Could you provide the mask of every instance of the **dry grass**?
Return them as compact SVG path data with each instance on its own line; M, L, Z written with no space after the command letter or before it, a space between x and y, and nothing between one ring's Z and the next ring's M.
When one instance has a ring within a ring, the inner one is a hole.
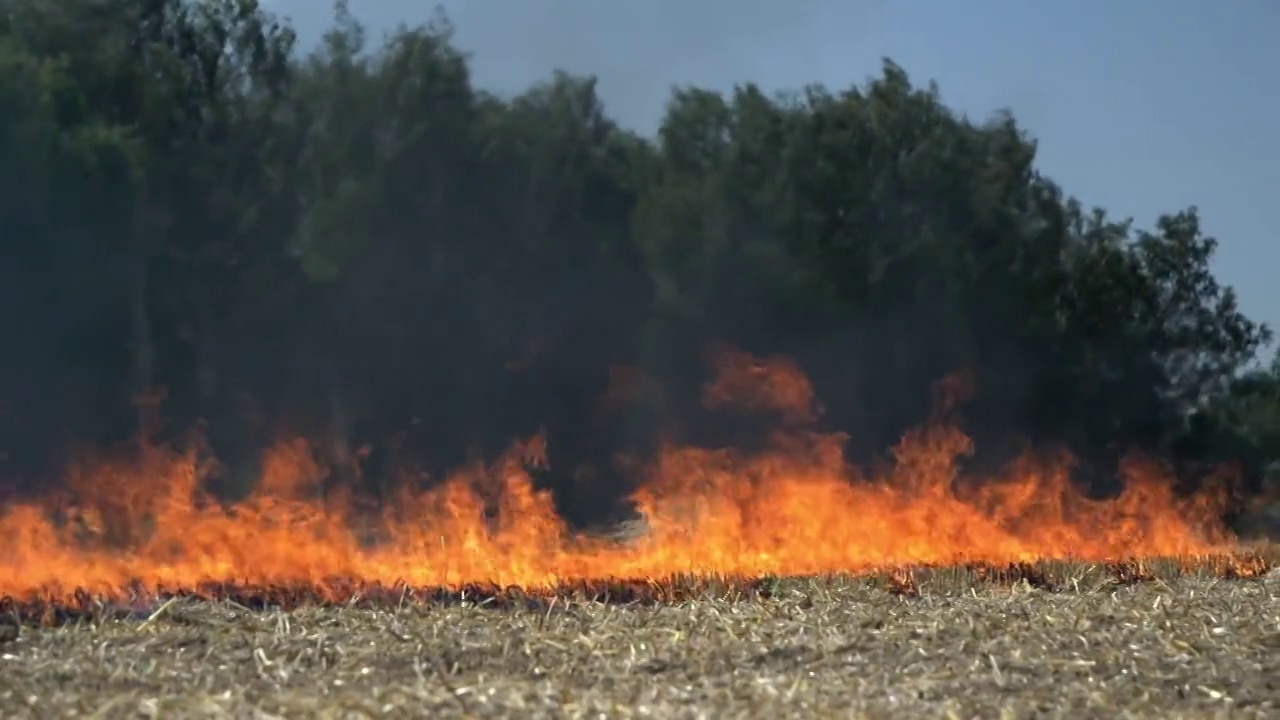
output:
M513 603L504 609L459 598L449 603L396 602L384 607L302 607L291 611L251 610L237 603L171 599L141 618L106 617L45 629L23 627L17 637L0 640L0 715L7 718L100 717L582 717L727 718L768 717L1072 717L1275 717L1280 714L1280 577L1223 581L1220 568L1186 574L1180 563L1108 568L1057 564L999 570L983 568L891 573L882 577L770 580L748 601L727 582L704 590L699 599L623 606L580 598Z

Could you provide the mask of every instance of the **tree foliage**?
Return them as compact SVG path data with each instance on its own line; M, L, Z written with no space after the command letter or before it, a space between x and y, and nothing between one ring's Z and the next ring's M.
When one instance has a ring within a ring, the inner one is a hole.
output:
M1256 470L1280 455L1280 368L1249 370L1270 333L1246 317L1209 269L1217 241L1204 234L1194 207L1161 216L1148 231L1081 206L1036 169L1036 144L1007 112L979 121L960 115L889 60L871 81L839 90L811 87L772 97L751 84L727 93L685 87L673 93L658 135L644 138L610 119L591 78L558 74L510 99L476 88L446 19L392 33L376 48L342 3L320 46L301 54L290 29L253 0L0 0L0 322L7 340L0 354L0 395L9 474L40 475L68 440L115 441L139 431L129 403L151 388L166 389L165 414L179 425L204 419L227 455L246 455L280 426L327 438L338 456L364 442L406 453L433 467L450 465L545 426L562 503L583 514L622 487L604 480L618 452L642 450L658 436L711 442L736 432L696 405L708 348L721 344L795 356L817 384L827 428L849 432L851 454L869 459L930 413L932 383L957 370L969 371L978 393L964 415L981 448L998 449L1016 440L1062 444L1099 463L1134 447L1189 461L1240 459ZM617 366L638 366L668 390L661 401L607 414L599 402Z

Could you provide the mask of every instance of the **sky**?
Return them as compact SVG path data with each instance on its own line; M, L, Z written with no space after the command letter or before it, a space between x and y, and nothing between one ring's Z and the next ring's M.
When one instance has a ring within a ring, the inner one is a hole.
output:
M672 86L688 84L726 90L748 81L776 91L818 82L833 90L863 83L878 73L882 57L894 59L919 86L937 80L945 104L980 119L1007 107L1040 143L1039 168L1072 195L1150 228L1159 214L1197 205L1206 232L1221 241L1214 271L1221 282L1236 287L1245 314L1280 330L1280 106L1280 4L1272 0L1071 0L546 0L348 0L353 14L367 25L374 40L400 23L422 23L440 6L456 27L456 43L471 54L475 84L502 93L515 93L561 69L599 77L599 90L611 117L644 133L656 129ZM332 19L331 5L323 0L263 0L269 9L291 19L304 45L313 44Z

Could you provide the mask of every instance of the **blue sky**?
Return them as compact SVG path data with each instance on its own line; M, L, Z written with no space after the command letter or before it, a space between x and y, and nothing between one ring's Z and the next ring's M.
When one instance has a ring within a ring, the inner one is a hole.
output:
M490 89L511 93L547 77L556 68L597 75L610 115L644 132L656 127L672 84L725 88L751 80L771 89L794 88L813 81L838 89L877 74L882 56L894 58L920 84L936 79L946 103L979 118L1006 107L1040 140L1040 167L1070 193L1148 228L1160 213L1197 204L1208 233L1222 241L1215 271L1222 282L1237 287L1245 313L1280 330L1280 56L1280 1L1112 0L1021 0L446 0L439 3L457 26L457 43L472 54L476 83ZM350 0L351 10L378 36L399 22L417 23L429 18L436 4L409 0ZM266 7L293 19L304 43L312 43L331 20L331 6L323 0L264 0Z

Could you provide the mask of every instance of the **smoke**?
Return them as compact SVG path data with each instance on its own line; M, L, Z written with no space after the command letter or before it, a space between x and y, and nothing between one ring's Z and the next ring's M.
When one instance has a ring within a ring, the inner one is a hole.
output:
M616 516L637 481L636 467L665 443L749 449L765 447L778 427L802 425L846 436L849 459L870 464L936 410L934 383L959 370L972 370L976 395L962 410L981 453L1024 431L1037 441L1036 412L1045 409L1034 388L1041 357L1001 322L977 322L974 317L994 308L939 309L947 297L838 320L786 315L750 277L738 278L700 318L654 318L659 287L639 257L624 257L608 270L536 266L505 273L483 264L486 242L508 249L526 241L530 218L508 217L500 175L455 173L443 179L431 201L438 214L406 212L368 234L378 238L378 251L352 264L336 287L303 289L287 304L253 302L236 310L218 354L222 373L217 402L205 403L192 392L192 352L159 307L157 332L172 336L158 375L178 389L165 409L181 423L208 420L210 444L232 473L251 479L262 474L243 465L286 430L315 440L340 481L361 481L377 495L404 466L422 469L434 476L500 453L515 439L546 433L550 468L533 471L536 482L554 490L561 515L574 525ZM644 131L654 128L673 83L722 86L763 77L776 58L804 45L804 33L827 20L830 2L711 2L605 3L569 0L545 3L444 3L462 49L473 52L474 84L510 92L523 90L558 68L598 76L608 116ZM101 366L45 348L49 376L77 368L88 381L44 383L77 398L86 384L106 388L128 363L124 331L116 326L97 345ZM120 427L121 393L101 391L103 399L47 417L92 436L119 439L89 423L69 423L63 415L103 417L102 426ZM269 5L299 22L306 45L329 23L317 7L292 0ZM375 30L389 26L401 6L369 1L352 9ZM377 205L418 207L421 197L391 187ZM871 27L883 5L877 2L841 19ZM433 148L450 171L468 166L443 148ZM11 372L38 371L32 359ZM617 224L631 220L627 207Z

